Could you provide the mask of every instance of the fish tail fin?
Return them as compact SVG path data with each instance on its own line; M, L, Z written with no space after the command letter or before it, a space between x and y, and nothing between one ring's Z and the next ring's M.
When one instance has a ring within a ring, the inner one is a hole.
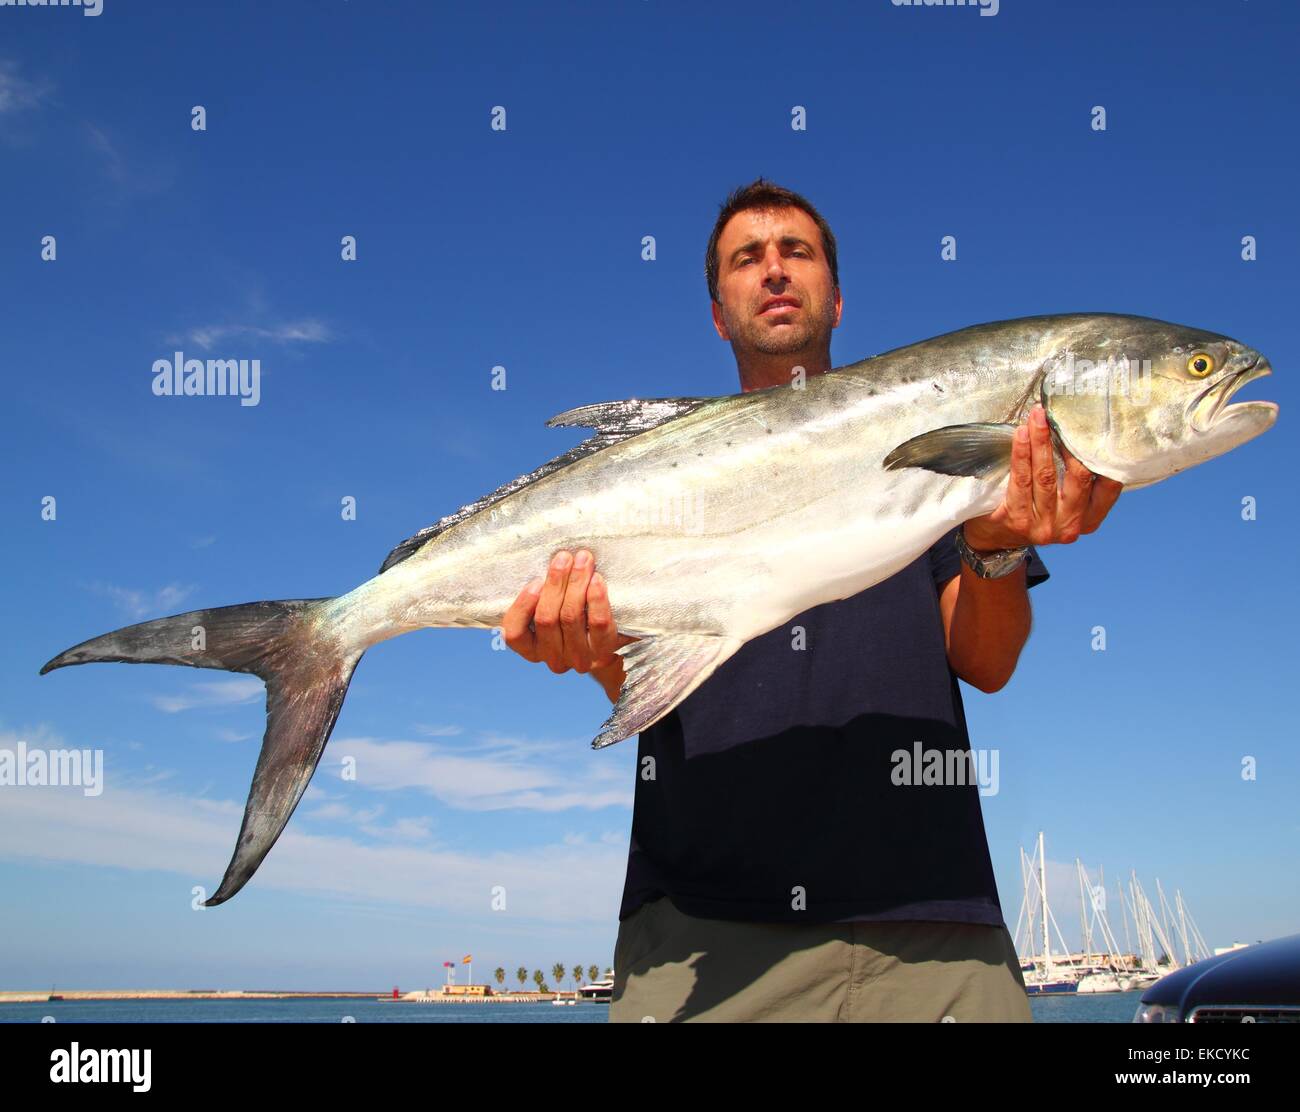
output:
M103 661L173 664L255 674L266 682L266 729L234 852L217 892L204 905L213 907L233 897L252 876L278 838L302 796L321 757L344 700L353 673L364 649L347 646L333 632L324 607L332 598L267 601L195 611L125 627L74 646L46 663L40 674L65 666Z

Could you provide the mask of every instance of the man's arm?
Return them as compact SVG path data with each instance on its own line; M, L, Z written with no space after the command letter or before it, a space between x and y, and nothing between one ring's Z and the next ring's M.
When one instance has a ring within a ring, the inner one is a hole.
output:
M1005 685L1013 673L1031 628L1031 608L1027 592L1027 569L1025 563L1008 575L997 579L982 579L963 561L960 573L945 585L939 597L949 664L959 677L984 692L993 693Z
M962 528L967 544L978 553L1027 545L1068 544L1097 529L1121 493L1122 484L1094 474L1063 448L1065 475L1059 490L1049 427L1041 405L1036 405L1013 439L1011 466L1004 502L992 513L967 521ZM945 584L939 596L949 663L956 675L989 694L1003 687L1013 673L1031 627L1031 609L1027 594L1027 563L1000 579L982 579L962 560L960 573Z

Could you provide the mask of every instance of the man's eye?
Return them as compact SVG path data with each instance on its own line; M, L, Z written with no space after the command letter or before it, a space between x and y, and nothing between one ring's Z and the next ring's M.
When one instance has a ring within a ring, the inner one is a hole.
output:
M744 257L738 261L737 265L742 266L747 263L753 260L748 257Z

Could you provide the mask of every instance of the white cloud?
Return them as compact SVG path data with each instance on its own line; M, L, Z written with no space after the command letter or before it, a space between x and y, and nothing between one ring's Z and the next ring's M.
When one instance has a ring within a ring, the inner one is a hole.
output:
M120 610L134 621L139 621L176 612L184 601L194 591L194 586L174 583L152 590L133 589L101 582L87 584L85 588L110 598Z
M588 751L581 746L576 746L570 741L541 741L537 739L506 736L486 731L466 744L469 751L489 752L503 758L535 759L543 753L584 757L588 755Z
M102 156L104 168L109 177L120 184L127 180L127 174L122 156L106 133L95 125L86 123L87 140L92 149Z
M205 350L209 350L225 340L233 337L261 339L280 344L303 343L324 343L332 340L333 336L328 326L319 320L307 318L302 320L281 322L268 327L245 324L231 324L203 326L190 329L185 335L186 340Z
M428 842L432 835L432 819L426 816L401 818L389 823L382 824L375 821L384 813L384 805L378 805L371 808L352 808L341 802L327 802L299 814L308 819L341 821L353 824L364 834L383 841ZM309 793L304 800L311 801L312 797ZM318 793L317 798L324 797L325 793Z
M376 838L406 841L428 841L432 835L432 820L426 816L416 818L401 818L387 825L365 824L360 828L366 833Z
M359 824L371 822L381 814L383 810L382 805L366 810L356 810L338 802L324 803L304 813L306 818L347 821Z
M20 76L18 63L8 60L0 60L0 116L10 115L38 106L51 90L47 83L29 81Z
M240 705L254 701L263 695L265 688L262 680L254 676L239 675L220 679L189 684L189 694L179 695L156 696L150 699L155 708L166 713L176 713L196 708Z
M164 161L133 158L129 159L123 155L117 142L103 129L86 121L84 125L87 144L99 158L103 172L117 189L119 198L148 197L164 192L170 187L175 177L175 169Z
M328 799L340 799L345 797L340 793L327 792L314 783L310 783L303 794L303 802L313 802Z
M256 899L257 890L293 891L437 910L457 915L487 914L496 887L505 891L509 917L566 924L585 922L607 925L621 893L626 862L626 846L546 844L477 854L415 844L362 845L348 836L309 833L291 824L239 899ZM0 858L25 862L50 861L109 868L172 873L181 877L179 899L195 884L214 892L234 845L242 808L236 803L115 784L110 778L101 797L85 797L79 789L6 789L0 813Z
M627 833L613 830L608 830L600 833L597 838L598 843L606 845L622 845L626 843ZM590 835L585 832L569 832L562 837L565 845L593 845Z
M529 751L523 742L512 742L519 747L508 760L495 756L471 756L449 751L432 744L410 741L384 741L368 738L337 738L331 741L321 765L338 767L344 757L354 758L358 786L368 790L385 791L417 789L454 808L483 811L517 808L544 811L632 806L633 789L625 772L617 784L604 776L591 777L590 771L598 767L599 759L588 759L568 769L549 760L544 766L536 761L537 749Z

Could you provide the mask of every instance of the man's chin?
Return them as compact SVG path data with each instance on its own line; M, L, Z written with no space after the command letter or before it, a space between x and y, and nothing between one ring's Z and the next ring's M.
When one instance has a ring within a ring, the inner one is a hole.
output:
M807 349L810 338L809 330L788 326L778 326L770 329L764 329L752 338L752 347L763 354L774 355L789 354Z

